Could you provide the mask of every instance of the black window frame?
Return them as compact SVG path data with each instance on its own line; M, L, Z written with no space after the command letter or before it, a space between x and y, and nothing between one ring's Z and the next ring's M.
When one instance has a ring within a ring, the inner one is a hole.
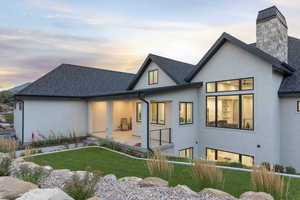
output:
M235 79L222 80L216 81L212 81L206 82L206 89L206 93L221 93L232 92L245 91L249 91L254 90L254 77L247 77L243 78ZM238 80L239 82L239 89L237 90L232 90L222 91L218 91L218 83L220 82L231 81L235 81ZM246 80L244 79L252 79L252 89L247 89L243 90L242 87L242 80ZM208 88L207 85L210 83L215 83L215 88L214 92L208 92Z
M140 110L141 108L140 112L142 112L142 103L141 102L137 102L136 105L136 122L140 123L141 121L142 123L142 119L139 119L139 105L141 105Z
M153 85L158 84L159 80L158 75L158 69L153 69L155 70L149 70L148 73L148 85ZM157 72L157 82L150 83L150 74L155 72L156 72Z
M192 158L191 159L195 158L194 157L194 147L189 147L187 148L186 148L178 150L178 154L180 151L185 151L185 154L184 158L190 158L186 156L187 155L186 150L191 150Z
M193 102L179 102L179 125L184 125L193 124L194 115L194 111L193 110L194 110L194 106ZM192 116L191 117L192 121L191 122L187 122L187 105L190 104L192 105ZM185 104L185 119L183 123L181 123L180 116L181 108L181 104Z
M164 102L151 102L151 124L158 125L165 125L166 123L166 103ZM160 104L164 104L164 123L159 123L159 117L158 119L159 113L159 107L158 105ZM152 109L153 104L156 104L157 111L156 116L156 120L157 121L153 122L152 114L153 116Z
M255 157L251 155L243 154L235 152L227 151L219 149L212 148L208 147L206 147L206 153L205 151L206 159L207 159L208 150L214 150L215 152L215 161L219 162L218 161L218 151L222 151L223 152L235 154L239 155L239 161L242 165L242 157L244 156L251 157L253 161L252 163L253 167L255 163L254 161Z
M296 108L297 106L297 112L300 112L299 106L300 108L299 104L300 106L300 101L297 101Z
M206 109L206 127L219 128L233 129L237 130L254 131L255 121L254 106L255 102L254 97L254 93L245 93L241 94L236 94L218 95L207 95L206 98ZM239 123L238 128L224 127L219 127L218 124L218 97L220 97L221 96L238 96L239 98ZM242 104L242 96L246 96L251 94L253 102L252 110L253 124L253 128L250 129L242 128L242 115L243 117L242 109L243 105ZM214 126L208 126L207 106L208 100L207 102L208 97L215 97L215 122Z

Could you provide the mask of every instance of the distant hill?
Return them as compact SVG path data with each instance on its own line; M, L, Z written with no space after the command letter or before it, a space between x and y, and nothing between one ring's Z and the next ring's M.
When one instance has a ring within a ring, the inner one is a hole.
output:
M9 91L15 94L16 93L17 93L32 83L28 82L27 83L17 86L13 88L9 89Z

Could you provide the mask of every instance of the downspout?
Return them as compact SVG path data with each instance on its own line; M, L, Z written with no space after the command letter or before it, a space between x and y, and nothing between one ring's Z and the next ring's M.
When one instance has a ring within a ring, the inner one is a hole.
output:
M138 98L145 103L146 103L147 107L147 119L146 117L147 125L147 148L150 152L154 152L153 151L150 147L150 136L149 132L150 134L149 127L149 103L146 99L142 97L141 93L138 93Z
M24 116L25 104L23 100L21 100L22 104L22 144L24 144Z

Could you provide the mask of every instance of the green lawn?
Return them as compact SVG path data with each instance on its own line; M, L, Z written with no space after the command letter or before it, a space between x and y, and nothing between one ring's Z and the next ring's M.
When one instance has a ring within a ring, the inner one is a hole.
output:
M105 175L110 173L115 174L118 178L128 176L135 176L143 178L149 176L146 166L146 162L141 160L132 159L122 155L98 148L85 148L87 149L82 149L70 151L37 156L26 159L41 165L49 165L56 169L85 170L88 168L92 170L100 170ZM250 175L248 172L244 172L229 170L224 170L225 182L225 191L237 197L243 192L251 190L250 181ZM197 185L193 183L190 173L190 167L182 165L175 165L175 169L174 174L170 181L171 186L179 184L188 186L198 192ZM289 200L300 199L300 179L291 179L290 196Z

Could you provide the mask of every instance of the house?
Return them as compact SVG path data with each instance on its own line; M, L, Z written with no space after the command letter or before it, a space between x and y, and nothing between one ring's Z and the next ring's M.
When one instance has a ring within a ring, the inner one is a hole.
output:
M151 54L147 57L138 72L134 74L63 64L39 79L21 91L16 95L15 122L16 135L24 143L31 142L32 133L52 134L49 132L64 133L75 131L77 135L92 135L106 138L147 149L159 149L168 154L193 158L205 157L210 160L237 162L250 166L254 163L268 162L292 166L300 171L299 149L300 131L300 39L288 36L288 26L284 15L275 6L259 11L257 19L256 43L247 44L224 32L220 37L197 64L193 65Z

